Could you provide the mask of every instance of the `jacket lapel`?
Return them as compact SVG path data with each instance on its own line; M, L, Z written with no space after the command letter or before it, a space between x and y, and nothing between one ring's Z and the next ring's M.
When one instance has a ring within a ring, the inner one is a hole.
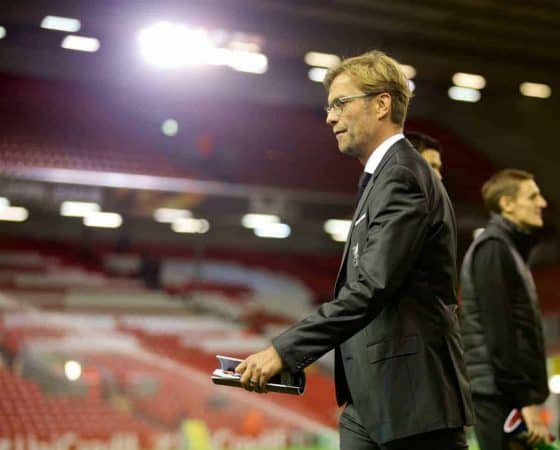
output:
M384 156L373 174L360 198L357 206L354 212L349 232L345 244L343 254L337 276L335 286L335 297L338 290L338 286L343 269L345 269L347 255L352 235L356 221L360 216L364 207L366 200L374 186L375 181L393 154L398 150L401 145L405 141L401 139L391 146Z

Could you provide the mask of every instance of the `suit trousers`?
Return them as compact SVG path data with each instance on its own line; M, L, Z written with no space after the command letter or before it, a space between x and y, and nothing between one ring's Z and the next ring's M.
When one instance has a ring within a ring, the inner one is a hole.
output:
M340 418L339 428L340 430L340 450L441 450L467 450L465 434L463 427L457 428L448 428L419 434L381 444L374 441L363 426L357 412L352 403L349 403L345 408Z
M509 440L503 431L504 422L511 411L511 407L506 406L506 403L503 398L499 396L482 395L472 394L476 420L475 425L475 433L479 444L480 450L510 450ZM523 448L530 449L530 447L523 446L521 443L517 443L518 448Z

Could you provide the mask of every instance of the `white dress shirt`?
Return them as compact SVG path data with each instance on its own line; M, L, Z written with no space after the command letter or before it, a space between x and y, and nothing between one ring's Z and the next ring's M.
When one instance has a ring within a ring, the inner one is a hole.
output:
M398 141L406 137L402 133L397 133L384 141L373 151L368 160L365 166L364 171L370 174L373 174L384 156L391 146Z

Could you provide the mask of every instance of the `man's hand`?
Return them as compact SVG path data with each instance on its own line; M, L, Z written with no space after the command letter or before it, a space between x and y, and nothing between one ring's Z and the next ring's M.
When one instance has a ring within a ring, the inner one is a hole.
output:
M533 446L535 446L542 441L549 443L552 441L551 435L548 429L541 419L538 405L529 405L520 409L528 430L528 442Z
M253 391L260 393L267 393L266 384L271 377L279 373L283 367L283 363L280 356L273 346L271 346L260 352L250 355L235 368L235 372L241 374L241 384L246 390Z

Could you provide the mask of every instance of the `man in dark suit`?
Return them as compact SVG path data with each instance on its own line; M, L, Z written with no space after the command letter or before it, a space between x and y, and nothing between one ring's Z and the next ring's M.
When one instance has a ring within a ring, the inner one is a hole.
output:
M396 61L379 51L373 51L344 61L328 73L325 82L328 91L327 122L332 128L342 153L356 157L366 169L361 177L363 189L355 211L335 286L334 299L323 304L315 312L275 338L269 348L248 357L237 368L245 389L264 392L266 380L284 368L294 371L303 369L331 349L335 347L335 379L337 399L340 405L346 405L340 419L341 449L348 450L406 449L466 449L463 426L471 423L472 411L469 388L462 356L462 345L456 308L456 227L451 204L443 186L435 174L401 133L410 96L407 80Z

